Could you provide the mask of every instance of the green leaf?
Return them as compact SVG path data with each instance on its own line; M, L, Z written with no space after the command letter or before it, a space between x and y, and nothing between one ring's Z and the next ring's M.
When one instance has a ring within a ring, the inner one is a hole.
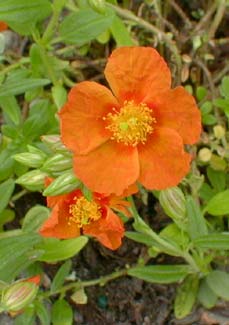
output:
M59 289L60 289L64 282L71 269L72 265L72 264L71 260L67 260L59 269L56 274L52 282L51 287L51 293L53 293Z
M200 108L202 116L203 115L209 114L212 110L213 107L211 102L210 101L206 101Z
M208 178L210 181L213 188L214 188L219 192L224 190L226 185L226 176L224 172L222 171L217 171L213 169L210 167L208 167L207 170L207 174Z
M206 308L210 308L214 307L217 301L217 296L211 289L208 285L205 278L201 282L199 289L198 295L198 299L201 304Z
M125 236L128 238L140 243L144 244L150 247L151 245L152 247L155 243L155 241L153 241L151 237L145 234L143 234L136 232L131 231L127 231L126 233L125 231Z
M12 221L13 219L14 221L15 216L15 212L13 210L9 209L4 209L0 214L0 231L4 230L3 229L4 224Z
M205 236L197 238L194 242L197 247L202 248L210 249L223 250L229 250L229 233L214 233L216 234L212 234Z
M39 230L44 221L48 218L50 214L50 210L49 209L45 207L40 205L35 205L37 206L32 207L26 214L23 220L22 229L26 232L35 232Z
M213 101L213 102L216 107L220 108L226 112L228 112L229 110L229 99L218 98Z
M0 184L0 214L3 211L8 204L9 201L14 190L15 184L13 179L9 179L4 182Z
M217 120L215 116L211 114L207 114L203 116L202 119L202 123L205 125L212 125L216 124Z
M0 97L0 105L3 111L5 116L7 116L7 120L8 118L13 124L18 125L20 124L21 120L21 111L16 99L14 96L10 96L8 97Z
M53 99L58 109L60 109L66 101L67 99L67 92L65 88L64 87L60 85L57 85L52 87L52 93Z
M24 310L22 314L19 315L16 319L14 323L14 325L34 325L35 321L35 319L34 308L32 304L31 304Z
M54 303L52 308L51 313L52 324L55 325L72 325L73 323L73 312L71 307L66 300L62 299L61 299L59 300L58 300Z
M18 32L24 34L28 34L31 32L32 28L38 21L42 20L48 16L51 12L51 5L50 1L46 0L38 0L29 2L26 0L9 0L5 1L0 1L0 19L8 23L12 29L14 29Z
M50 315L48 310L47 309L46 305L41 301L36 300L34 304L35 306L35 311L39 319L41 324L44 325L50 325Z
M229 274L223 271L215 270L213 271L207 275L206 280L208 285L215 294L220 297L226 300L229 300Z
M208 232L206 222L201 211L199 206L198 205L191 196L188 196L186 200L186 205L188 221L188 228L187 226L188 233L191 239L194 239L207 234Z
M228 99L229 99L229 76L224 76L221 83L220 90L222 96Z
M185 265L154 265L156 266L151 266L137 267L129 269L127 272L128 275L144 280L148 282L157 283L161 283L165 284L172 283L183 280L186 275L187 275L189 271L189 267Z
M206 211L209 213L214 216L218 216L228 214L229 212L229 190L225 190L225 191L219 193L212 197L204 209L205 213Z
M0 87L0 97L4 97L9 96L22 94L29 90L30 89L32 89L50 84L50 81L47 79L38 79L28 78L26 79L19 79L12 81L11 82L7 81Z
M181 285L179 285L177 291L174 306L174 310L176 318L181 319L188 315L191 311L195 302L198 290L199 285L199 281L197 276L195 275L188 275L185 279Z
M207 90L206 88L202 86L198 86L196 90L196 96L198 101L200 101L204 99L205 98L207 94Z
M44 254L39 258L40 261L49 262L47 263L54 262L55 262L63 260L70 258L75 255L87 244L89 238L82 236L73 239L61 240L62 241L52 238L45 238L43 242L39 247L42 250L44 250Z
M25 234L17 235L13 236L0 238L0 255L1 259L0 270L0 279L7 282L11 281L11 280L30 264L34 262L34 261L40 253L39 251L36 251L32 248L42 240L38 235L34 234Z
M215 190L212 189L209 184L205 183L203 183L199 191L199 194L200 198L206 201L209 201L216 193L215 194Z
M65 42L70 44L74 44L80 46L85 44L89 42L94 39L107 29L112 23L114 16L113 12L111 10L107 10L105 14L100 14L96 12L91 9L82 9L77 12L71 14L64 19L60 26L60 33L61 39Z
M117 46L129 46L134 45L134 43L130 36L130 35L125 25L121 19L119 17L115 16L111 25L110 28L112 35L114 38L116 42Z

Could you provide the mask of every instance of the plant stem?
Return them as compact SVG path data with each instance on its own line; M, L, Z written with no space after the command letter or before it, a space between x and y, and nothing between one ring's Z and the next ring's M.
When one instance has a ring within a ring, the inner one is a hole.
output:
M14 202L16 201L26 194L27 194L28 191L24 189L14 195L13 197L12 195L11 201Z
M176 61L178 73L178 83L180 83L181 72L182 64L181 59L178 48L177 47L174 41L172 41L170 37L167 34L148 22L132 13L132 12L126 9L123 9L117 6L111 5L113 4L106 4L110 7L121 17L135 22L140 26L158 36L159 39L163 39L168 48L173 52Z
M209 40L213 38L214 38L216 31L218 27L224 16L225 11L226 7L226 0L220 0L219 3L215 16L209 29L208 36ZM218 1L217 2L218 4Z
M87 287L92 286L98 285L103 286L108 282L117 278L128 275L127 274L127 269L122 269L124 270L117 271L110 274L93 280L83 281L79 281L72 283L70 283L64 286L60 289L55 291L56 292L48 292L43 294L43 297L49 297L53 295L60 294L62 294L70 290L75 290Z

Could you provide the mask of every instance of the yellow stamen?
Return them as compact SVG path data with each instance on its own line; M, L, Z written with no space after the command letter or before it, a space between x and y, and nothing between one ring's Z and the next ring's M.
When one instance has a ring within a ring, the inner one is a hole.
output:
M99 205L96 202L92 201L88 201L86 198L82 197L79 198L75 197L75 203L71 205L70 204L69 211L71 215L69 218L69 224L73 223L72 222L76 223L78 227L82 227L89 224L93 221L99 220L101 216L101 213Z
M136 104L132 101L125 101L123 106L119 112L113 109L114 113L109 113L103 119L109 123L106 127L112 134L111 139L122 143L126 145L136 146L140 143L145 144L147 139L147 136L152 133L154 129L152 125L156 123L156 119L152 115L152 111L145 103Z

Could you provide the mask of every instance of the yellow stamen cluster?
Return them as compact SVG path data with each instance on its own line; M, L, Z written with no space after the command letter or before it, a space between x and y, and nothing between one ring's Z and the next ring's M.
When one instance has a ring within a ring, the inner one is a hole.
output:
M76 223L79 228L81 228L86 225L90 224L93 221L99 220L101 216L101 213L99 205L95 202L93 201L89 201L85 198L83 197L77 198L76 196L75 200L75 204L70 205L69 210L71 216L69 218L69 224L74 223Z
M118 112L115 108L113 109L114 113L109 113L103 119L109 123L106 127L112 134L111 139L123 144L127 145L136 146L140 143L145 144L148 135L153 132L153 124L157 122L152 115L152 111L145 103L136 104L132 101L125 101L123 107Z

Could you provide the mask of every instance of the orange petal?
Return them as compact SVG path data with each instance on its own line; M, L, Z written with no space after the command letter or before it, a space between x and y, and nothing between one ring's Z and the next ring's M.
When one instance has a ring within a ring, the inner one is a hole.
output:
M112 90L121 103L125 100L133 99L137 102L141 102L148 93L155 96L162 91L170 88L171 80L170 70L164 60L155 49L148 47L122 47L113 51L108 60L105 70L105 76L109 83Z
M122 194L125 189L136 181L139 175L139 164L137 150L138 149L118 144L112 141L108 141L95 150L84 156L74 156L74 170L76 174L88 188L95 192L107 194L114 193L118 195Z
M41 276L40 275L36 275L36 276L31 277L25 280L28 282L31 282L36 284L39 285L41 280Z
M150 105L150 101L155 108L154 111L154 115L157 121L157 124L161 127L170 128L176 130L183 139L185 144L192 144L198 141L200 136L201 128L201 117L200 112L193 97L182 87L178 87L176 88L165 92L156 98L147 97L144 101Z
M57 204L53 209L51 213L49 218L45 221L41 228L39 232L43 237L52 237L61 239L72 238L79 236L80 234L79 228L73 223L69 223L69 208L68 204Z
M118 106L118 103L112 94L109 89L97 83L84 81L72 88L69 94L67 103L65 105L61 110L59 114L61 123L61 130L62 140L65 145L77 154L85 154L96 148L108 140L110 133L105 128L105 123L103 119L112 108Z
M111 209L107 208L107 213L106 217L99 220L90 224L90 225L84 227L83 232L84 230L84 234L90 235L97 238L99 242L103 244L106 247L113 250L117 249L121 244L122 237L124 236L124 229L123 224L121 220Z
M0 21L0 32L4 31L8 29L8 27L7 23L3 22L5 21Z
M190 167L190 162L191 156L183 150L183 141L176 131L170 129L162 128L155 131L152 136L148 139L147 143L138 147L139 151L140 169L140 174L139 181L148 189L160 190L177 185L188 172Z

